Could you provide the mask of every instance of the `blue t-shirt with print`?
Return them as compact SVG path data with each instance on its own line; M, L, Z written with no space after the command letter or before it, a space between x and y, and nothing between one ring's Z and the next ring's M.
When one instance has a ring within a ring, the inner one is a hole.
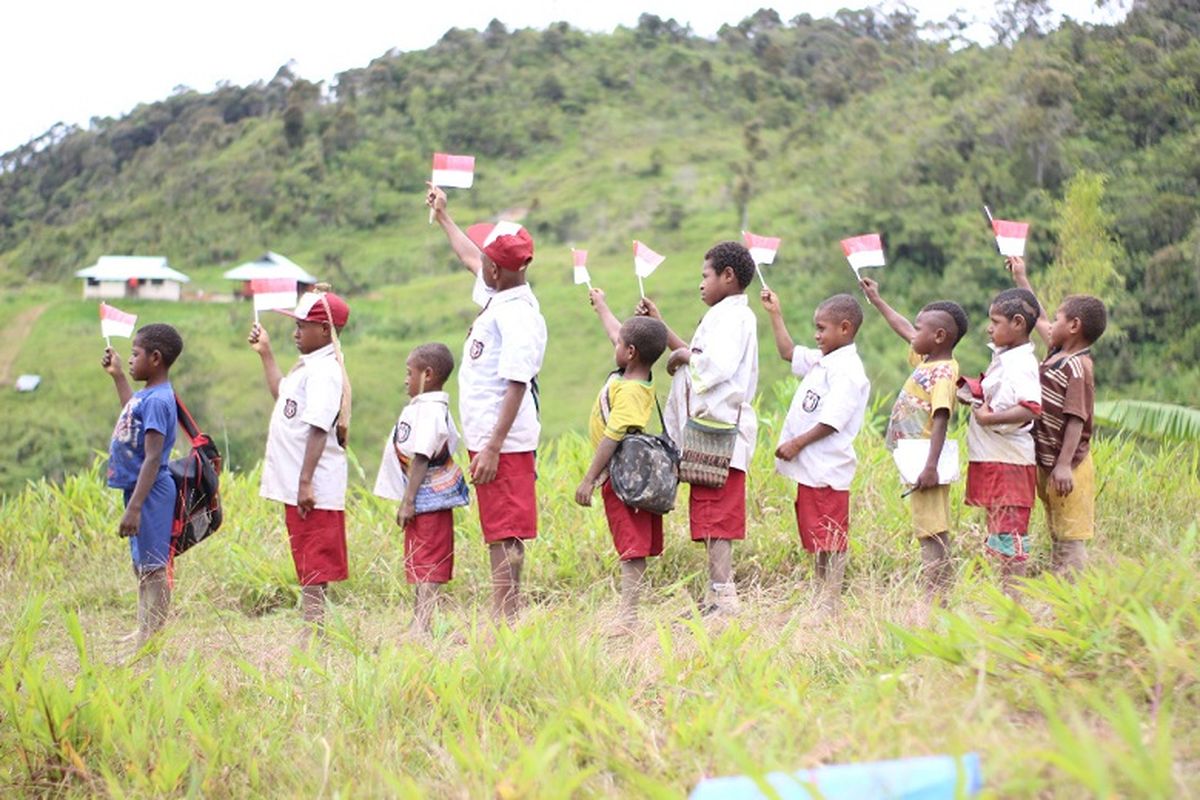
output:
M176 401L172 386L168 382L138 391L131 397L119 416L111 438L107 479L108 486L113 488L130 489L135 487L138 475L145 457L145 431L156 431L163 434L164 440L160 469L168 464L176 436L177 418Z

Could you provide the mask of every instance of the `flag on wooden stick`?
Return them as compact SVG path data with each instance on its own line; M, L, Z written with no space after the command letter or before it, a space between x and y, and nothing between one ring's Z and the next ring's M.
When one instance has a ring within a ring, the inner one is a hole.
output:
M998 219L992 219L992 225L998 249L1002 255L1009 257L1023 257L1029 228L1029 223L1018 222Z
M475 160L473 156L445 154L436 152L433 156L432 170L430 182L434 187L451 188L470 188L473 183ZM432 206L429 213L429 223L433 224L434 212Z
M879 267L886 266L880 234L866 234L841 240L842 249L849 263L857 278L861 280L860 269L868 267Z
M743 231L743 237L745 245L748 249L754 261L757 272L764 289L769 289L763 276L760 266L772 264L777 254L781 242L781 238L762 236Z
M111 346L110 337L115 336L129 338L133 336L137 318L136 315L125 313L114 307L102 302L99 308L99 314L101 322L101 333L106 342L106 346Z
M253 303L255 322L258 322L259 311L279 309L292 309L297 303L297 280L293 278L262 278L250 280L250 289L253 296Z
M665 259L665 257L657 253L641 242L634 240L634 253L635 273L638 278L640 295L645 298L643 278L650 276Z
M586 265L587 257L587 251L572 248L574 277L575 285L586 284L590 292L592 288L590 281L590 276Z

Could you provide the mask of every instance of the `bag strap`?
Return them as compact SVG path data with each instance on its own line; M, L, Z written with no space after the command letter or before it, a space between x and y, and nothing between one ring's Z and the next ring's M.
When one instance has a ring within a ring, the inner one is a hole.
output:
M175 394L177 417L178 424L182 427L193 442L202 434L194 419L178 394Z

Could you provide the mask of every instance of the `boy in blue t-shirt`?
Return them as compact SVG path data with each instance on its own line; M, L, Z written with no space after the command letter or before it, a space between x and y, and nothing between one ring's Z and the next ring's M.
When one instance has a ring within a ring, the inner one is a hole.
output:
M145 382L145 388L134 393L121 367L120 357L108 346L100 364L111 377L123 407L114 429L109 450L108 486L124 491L125 511L119 523L119 535L129 537L134 570L138 580L138 628L135 637L139 648L164 625L170 602L168 570L175 505L175 485L167 466L176 436L177 417L176 400L169 378L169 369L183 350L183 339L171 325L156 323L141 327L132 340L128 374L133 380Z

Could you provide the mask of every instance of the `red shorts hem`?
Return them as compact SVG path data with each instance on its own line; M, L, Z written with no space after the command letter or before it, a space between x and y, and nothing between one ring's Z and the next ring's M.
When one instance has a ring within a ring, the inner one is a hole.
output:
M624 560L662 555L663 550L663 520L662 515L630 507L619 499L606 480L601 490L605 513L614 546L620 559Z
M536 477L534 451L511 453L500 453L496 477L488 483L474 485L484 541L489 544L515 538L527 540L537 538L537 522ZM476 451L469 451L469 458L474 459Z
M987 514L987 528L989 533L1006 533L1025 534L1028 530L1030 516L1036 494L1037 465L1021 465L990 462L969 462L966 489L964 501L967 505L986 508Z
M849 491L833 489L829 487L814 487L798 484L795 506L798 533L803 547L808 553L827 552L845 552L848 547L849 509Z
M745 494L746 473L741 470L731 468L725 484L721 489L694 485L690 486L689 507L689 516L691 539L697 542L713 539L724 540L741 540L745 538L746 525Z
M416 515L405 527L404 554L406 579L408 583L446 583L452 579L454 560L454 529L453 510L448 509Z
M313 509L301 518L297 506L285 504L285 520L294 564L299 582L303 586L315 585L346 580L348 576L348 565L345 530L345 515L343 510Z

